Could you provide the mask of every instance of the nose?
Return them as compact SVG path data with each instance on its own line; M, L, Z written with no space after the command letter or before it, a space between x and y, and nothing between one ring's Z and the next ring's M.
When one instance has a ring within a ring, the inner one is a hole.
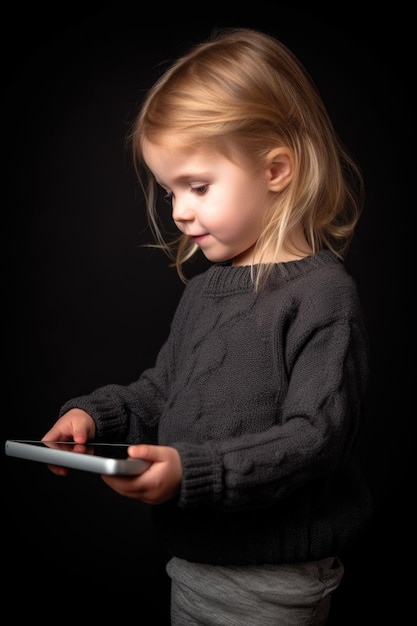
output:
M180 197L176 197L173 201L172 206L172 216L174 221L179 223L192 221L194 218L194 213L192 209L185 198Z

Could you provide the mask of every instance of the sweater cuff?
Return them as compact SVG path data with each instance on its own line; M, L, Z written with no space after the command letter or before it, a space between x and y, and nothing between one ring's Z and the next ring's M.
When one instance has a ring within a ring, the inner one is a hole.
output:
M222 467L220 455L208 444L195 445L181 442L172 444L180 454L182 465L182 479L181 490L178 505L183 508L193 507L205 503L213 503L220 499L223 487L222 472Z
M109 440L125 432L126 425L118 414L116 414L107 403L96 399L92 400L90 396L80 396L80 397L72 399L65 403L61 408L59 412L59 417L71 409L76 408L86 411L94 420L96 427L95 439L105 438Z

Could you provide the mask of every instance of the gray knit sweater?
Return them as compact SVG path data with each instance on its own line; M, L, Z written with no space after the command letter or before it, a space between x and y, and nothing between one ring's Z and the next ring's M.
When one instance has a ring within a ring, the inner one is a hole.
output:
M109 385L64 404L59 415L76 406L89 412L97 425L97 437L110 441L150 442L173 446L179 451L184 471L179 498L153 507L155 526L169 554L193 561L215 564L249 564L299 562L340 554L368 523L370 512L369 494L361 478L357 452L363 402L368 378L368 343L355 284L341 263L327 251L303 259L275 265L267 289L254 293L249 267L217 265L190 280L179 303L168 338L159 353L154 366L143 373L137 381L127 386Z

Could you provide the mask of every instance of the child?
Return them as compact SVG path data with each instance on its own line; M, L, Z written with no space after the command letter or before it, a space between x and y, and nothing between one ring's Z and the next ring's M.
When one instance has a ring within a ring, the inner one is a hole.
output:
M128 386L108 385L66 403L44 440L123 440L131 444L129 455L150 460L153 465L139 477L102 477L118 493L153 505L155 527L170 558L166 567L171 580L171 624L301 625L327 623L331 594L341 582L344 567L339 557L369 522L370 503L358 463L358 438L368 374L368 343L356 288L343 263L362 207L362 175L338 140L319 94L299 62L286 47L269 35L249 29L231 29L218 33L175 62L147 93L130 137L139 177L146 195L149 217L158 245L172 257L185 286L168 337L153 366ZM159 189L167 196L180 238L167 242L157 211ZM213 265L187 282L185 264L200 250ZM67 474L65 468L51 468L58 474Z

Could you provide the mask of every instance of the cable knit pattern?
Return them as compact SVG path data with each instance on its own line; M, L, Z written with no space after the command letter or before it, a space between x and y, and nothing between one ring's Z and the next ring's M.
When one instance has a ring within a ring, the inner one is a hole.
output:
M169 553L192 561L220 564L276 563L315 560L340 553L368 522L370 514L369 494L361 478L357 451L363 401L368 378L368 343L355 283L333 254L325 251L298 261L275 264L267 289L257 294L253 290L250 267L217 265L191 280L185 288L172 323L170 334L154 365L129 386L109 385L63 405L60 414L75 406L88 410L96 422L98 435L108 440L149 441L178 448L183 463L183 483L178 499L153 508L155 524Z

